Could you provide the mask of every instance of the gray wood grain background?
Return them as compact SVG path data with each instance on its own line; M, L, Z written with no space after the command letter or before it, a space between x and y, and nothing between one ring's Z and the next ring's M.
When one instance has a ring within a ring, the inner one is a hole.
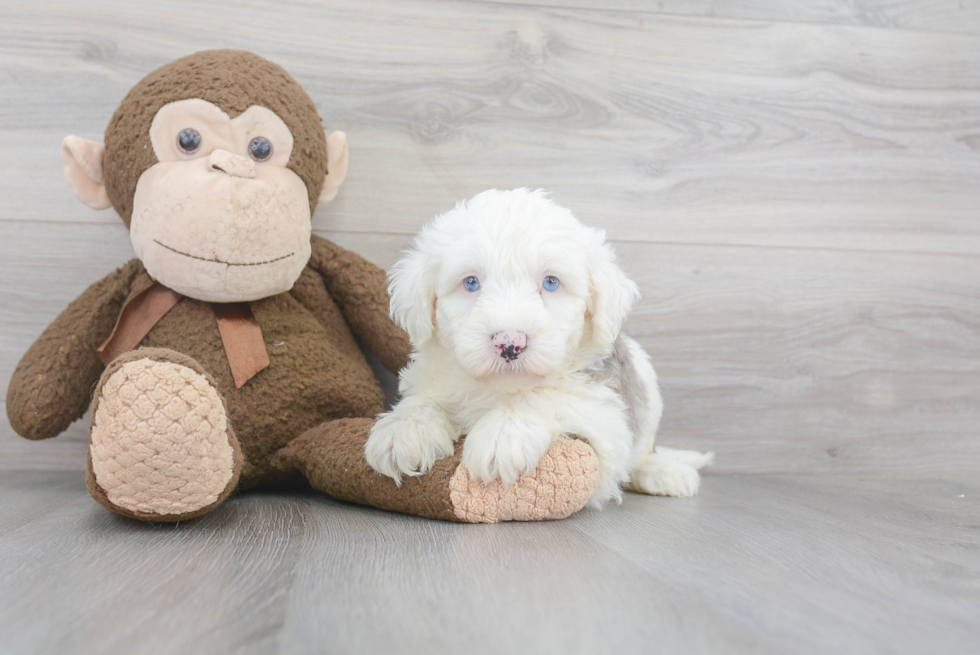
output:
M45 326L85 287L133 256L127 233L113 211L93 212L76 202L60 175L59 143L67 133L99 139L118 101L147 71L192 51L216 47L248 48L283 65L306 86L329 127L349 132L353 168L338 201L317 211L314 230L388 267L426 219L483 188L544 187L586 222L604 227L645 296L627 327L651 353L661 377L666 406L661 443L717 451L720 472L969 472L980 468L980 29L980 2L873 0L824 2L683 0L559 0L507 3L426 0L157 2L57 1L39 3L4 0L0 5L0 386L1 395L20 356ZM82 469L85 461L85 423L80 421L59 439L32 444L18 438L0 418L0 469Z

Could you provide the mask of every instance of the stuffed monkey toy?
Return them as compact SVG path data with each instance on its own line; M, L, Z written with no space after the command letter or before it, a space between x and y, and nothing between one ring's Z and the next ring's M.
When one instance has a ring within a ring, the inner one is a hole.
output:
M596 455L580 440L555 443L537 468L509 487L471 480L460 462L461 446L427 473L409 478L400 486L370 469L362 453L375 415L383 410L383 394L361 349L368 349L393 373L407 364L411 349L406 334L389 319L385 273L361 257L311 233L311 216L317 204L335 198L349 165L345 134L325 134L313 100L284 69L252 53L230 50L197 52L146 75L124 98L107 127L104 145L71 135L61 148L65 174L76 196L90 208L115 208L128 228L137 257L90 287L56 318L24 355L10 382L6 406L11 425L23 437L35 440L57 436L93 404L86 485L94 499L113 512L146 521L177 521L204 515L237 490L303 475L313 488L342 500L438 519L472 522L563 518L583 507L596 488L598 477Z

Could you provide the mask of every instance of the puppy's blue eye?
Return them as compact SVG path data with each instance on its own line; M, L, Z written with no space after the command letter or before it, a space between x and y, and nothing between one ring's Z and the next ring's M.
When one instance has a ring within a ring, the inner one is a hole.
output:
M546 276L543 281L542 286L544 290L549 292L553 292L557 291L560 286L560 281L557 277L553 276Z
M480 282L478 278L474 276L468 276L463 281L463 287L469 292L475 292L480 290L481 286Z

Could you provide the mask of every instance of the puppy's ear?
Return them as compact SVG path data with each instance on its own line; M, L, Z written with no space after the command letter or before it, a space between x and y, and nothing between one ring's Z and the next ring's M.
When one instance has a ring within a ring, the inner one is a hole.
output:
M616 256L609 244L605 243L605 233L597 229L594 233L594 241L589 263L590 295L587 306L591 319L594 346L601 351L608 351L612 346L629 312L640 296L639 287L629 279L615 262Z
M435 281L435 273L427 262L428 258L421 247L420 239L414 248L406 253L394 266L389 274L390 313L394 321L408 333L413 345L417 348L430 339L434 331L433 316L436 298Z

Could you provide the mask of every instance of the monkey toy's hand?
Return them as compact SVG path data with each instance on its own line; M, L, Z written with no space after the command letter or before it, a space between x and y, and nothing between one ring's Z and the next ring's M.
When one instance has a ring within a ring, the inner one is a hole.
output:
M57 436L85 413L91 401L91 392L105 367L95 351L110 335L129 290L132 280L140 269L139 260L133 260L90 287L61 313L31 346L18 365L8 387L6 406L10 422L15 431L23 437L34 440Z

